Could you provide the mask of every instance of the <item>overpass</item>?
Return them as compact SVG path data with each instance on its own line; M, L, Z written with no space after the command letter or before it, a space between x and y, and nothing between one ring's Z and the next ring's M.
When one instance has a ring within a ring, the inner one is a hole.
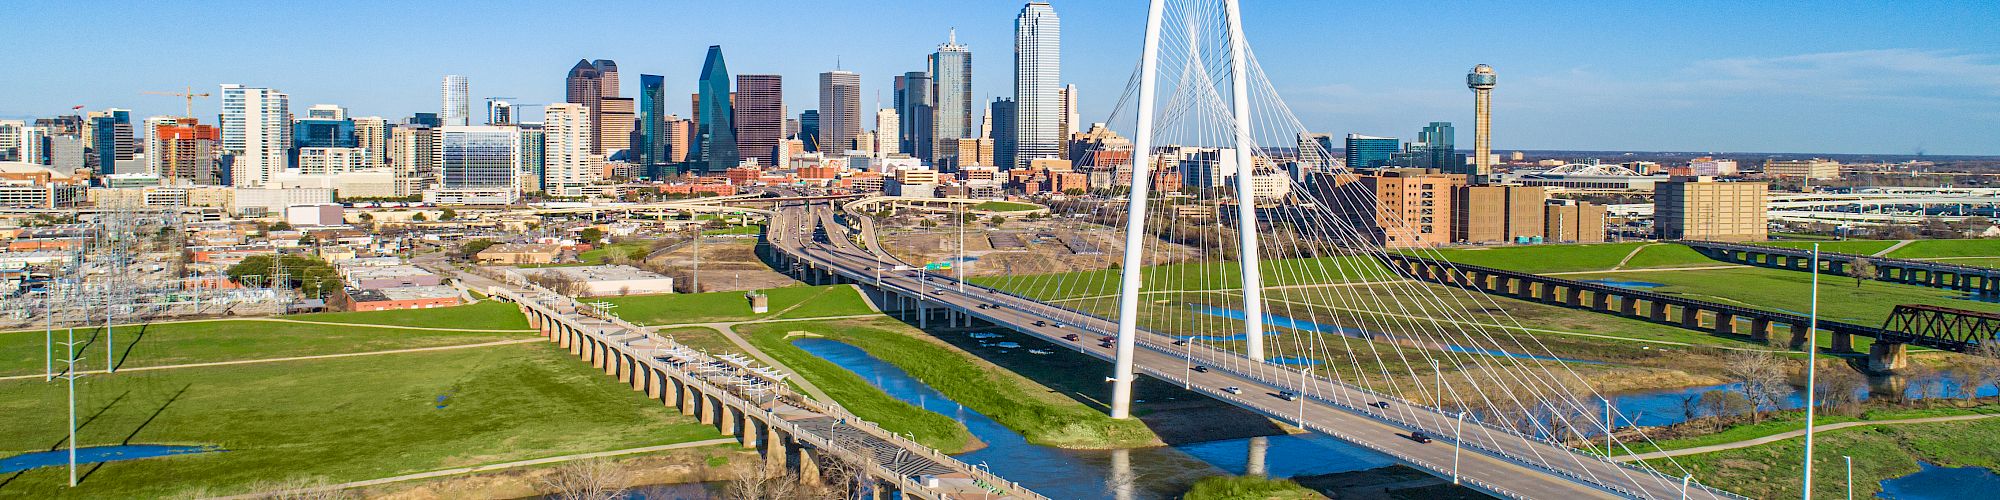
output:
M925 499L1046 499L1027 488L888 431L833 406L792 393L779 376L738 361L712 356L689 348L571 298L525 282L489 285L486 293L498 299L517 303L533 327L554 343L650 398L699 420L760 454L769 465L814 480L835 462L859 465L869 493L876 499L898 494Z
M1226 367L1245 365L1243 355L1176 339L1153 331L1138 330L1133 361L1138 372L1308 430L1356 444L1427 472L1495 496L1517 498L1742 498L1728 492L1611 460L1542 437L1532 436L1452 412L1284 367L1261 374ZM780 205L768 235L767 260L809 282L841 282L861 284L882 295L885 311L927 328L931 321L970 326L976 321L1012 329L1110 363L1114 353L1062 338L1065 334L1106 335L1117 330L1117 322L966 282L882 268L877 257L856 247L824 206ZM1438 438L1439 444L1426 444L1412 437L1418 431ZM1268 373L1299 373L1296 378Z

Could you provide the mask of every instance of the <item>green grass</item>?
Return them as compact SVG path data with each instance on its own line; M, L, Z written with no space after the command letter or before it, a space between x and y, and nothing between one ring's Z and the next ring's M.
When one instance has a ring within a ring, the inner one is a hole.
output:
M1818 244L1821 251L1831 253L1835 252L1862 255L1870 255L1895 245L1898 241L1890 240L1842 240L1838 241L1783 241L1753 242L1755 244L1778 247L1808 250Z
M1005 212L1012 212L1038 210L1044 208L1040 205L1028 203L1011 202L1003 201L988 201L972 206L970 210L982 211Z
M786 287L760 290L769 296L769 311L764 314L753 314L743 292L738 291L615 297L601 299L618 306L611 311L627 320L644 325L662 325L744 321L779 318L788 319L814 317L873 314L855 288L845 285Z
M1119 421L1022 376L1006 371L895 319L883 318L867 320L848 320L772 325L768 330L777 332L807 331L853 345L911 374L950 398L1022 434L1031 443L1070 448L1125 448L1158 444L1158 439L1137 420Z
M1738 268L1684 271L1634 272L1612 274L1565 276L1574 280L1607 278L1661 283L1669 285L1649 290L1767 310L1781 310L1801 315L1810 309L1812 274L1788 270L1744 267ZM1853 279L1836 276L1822 276L1819 296L1821 318L1867 325L1880 325L1897 304L1917 303L1983 311L2000 311L2000 304L1957 299L1961 292L1868 280L1857 287Z
M1261 261L1265 287L1354 282L1392 279L1392 275L1372 257L1352 256L1302 259L1276 259ZM1119 291L1120 269L1099 270L1019 276L988 276L967 278L970 282L1014 292L1031 298L1054 300L1115 294ZM1240 287L1239 266L1234 262L1149 265L1143 274L1143 291L1158 292L1236 289Z
M1635 250L1650 243L1635 242L1573 245L1530 245L1481 248L1455 248L1432 251L1409 250L1404 252L1429 257L1440 257L1457 263L1534 273L1611 270ZM1626 268L1673 267L1712 264L1716 262L1690 250L1682 251L1669 248L1673 245L1653 245L1640 252Z
M1305 487L1289 479L1254 476L1210 476L1197 481L1182 498L1186 500L1252 500L1323 499L1327 497L1311 489Z
M636 250L641 251L650 251L652 241L627 241L598 246L578 254L576 262L565 262L549 264L521 264L513 266L520 268L564 267L601 265L609 258L616 254L627 255Z
M0 486L0 496L30 498L145 498L181 495L225 495L249 492L255 484L314 477L337 483L471 465L718 438L715 431L667 409L548 344L524 344L454 351L87 376L79 381L80 443L86 446L129 443L215 446L228 451L82 466L85 477L78 489L65 488L66 471L59 467L32 469ZM0 382L0 452L0 456L57 448L64 440L64 386L33 380Z
M734 226L722 229L705 230L702 234L711 236L730 235L753 235L760 234L763 230L764 226L761 224L753 224L755 225Z
M807 324L787 322L765 324L741 325L735 329L762 351L824 391L845 409L864 419L893 432L903 433L926 446L953 453L968 450L974 439L964 426L950 418L895 399L852 372L792 345L786 337L789 332L822 330L826 329Z
M681 327L658 330L658 333L671 337L674 341L689 347L711 353L740 353L744 351L714 329L706 327Z
M1842 498L1845 494L1845 456L1852 456L1856 498L1874 498L1881 481L1919 471L1918 460L1949 467L1975 467L2000 468L2000 455L1992 452L2000 447L2000 418L1969 421L1853 427L1816 433L1814 471L1816 482L1813 495L1822 498ZM1697 480L1755 498L1799 497L1800 457L1803 451L1803 438L1795 438L1751 447L1673 458L1678 464L1693 473ZM1680 470L1660 459L1653 463L1669 471Z
M278 316L282 319L336 323L478 330L526 330L531 329L515 304L497 301L483 301L472 304L442 308L355 312L331 312Z
M463 332L323 325L251 320L220 320L114 327L110 341L120 368L130 368L249 359L275 358L469 344L501 340L531 338L525 333ZM45 338L42 331L0 333L0 376L44 373L45 365ZM100 328L78 329L79 350L85 370L104 369L106 340L99 335ZM58 330L54 339L60 343L68 338L67 330Z
M1888 257L1901 258L1973 257L2000 257L2000 239L1966 239L1964 240L1923 240L1915 241L1890 253Z

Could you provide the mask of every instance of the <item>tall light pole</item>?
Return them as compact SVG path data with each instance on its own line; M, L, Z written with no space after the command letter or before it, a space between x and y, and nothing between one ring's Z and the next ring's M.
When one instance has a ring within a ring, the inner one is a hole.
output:
M1814 446L1814 426L1816 378L1816 339L1820 250L1819 243L1814 243L1812 251L1812 262L1811 266L1812 280L1811 301L1807 332L1808 336L1805 346L1808 351L1808 384L1806 393L1805 441L1803 463L1803 479L1802 498L1807 500L1811 499L1813 474L1812 465Z
M1460 459L1463 422L1466 415L1466 411L1460 411L1457 415L1457 423L1454 430L1454 438L1453 442L1454 446L1452 474L1453 485L1460 484L1460 479L1458 474Z
M1156 78L1161 25L1165 0L1150 0L1147 23L1143 40L1135 134L1132 187L1128 197L1128 221L1122 259L1118 325L1114 363L1112 419L1124 419L1130 417L1131 385L1135 377L1132 358L1135 346L1143 247L1145 240L1146 207L1150 189L1154 113L1156 94Z
M1238 0L1225 0L1225 6L1230 42L1232 101L1232 113L1235 141L1237 216L1239 253L1238 260L1243 292L1244 327L1246 356L1253 362L1264 360L1263 317L1261 299L1261 271L1259 263L1256 210L1254 200L1254 160L1250 130L1250 112L1247 77L1247 45L1243 35Z
M1306 388L1308 373L1311 367L1308 365L1300 369L1301 378L1299 386L1299 391L1296 397L1299 403L1298 410L1298 421L1301 429L1305 429L1305 418Z
M1843 455L1846 471L1846 496L1847 500L1852 500L1853 496L1852 467L1852 457L1850 456Z

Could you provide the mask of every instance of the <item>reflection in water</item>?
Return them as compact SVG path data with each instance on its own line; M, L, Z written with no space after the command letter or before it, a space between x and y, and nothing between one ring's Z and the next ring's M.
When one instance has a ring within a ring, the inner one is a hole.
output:
M1880 484L1882 489L1877 498L1904 500L1949 500L1979 498L1991 498L1995 491L2000 491L2000 475L1990 469L1975 467L1949 468L1937 466L1927 462L1919 462L1921 471L1900 477L1882 480Z
M1222 474L1244 474L1251 468L1253 441L1263 441L1263 467L1271 476L1286 477L1365 470L1393 464L1392 460L1367 450L1321 435L1291 435L1214 441L1165 447L1115 450L1070 450L1030 444L1019 434L955 402L896 367L878 359L853 346L833 340L808 338L792 341L795 346L856 373L899 400L954 418L988 446L979 450L956 455L961 461L990 468L994 472L1052 498L1164 499L1178 497L1200 478Z
M1303 331L1310 333L1333 333L1354 338L1379 341L1394 340L1394 336L1357 328L1346 327L1296 319L1276 314L1266 313L1264 322L1269 326ZM1595 361L1510 352L1502 350L1447 344L1425 343L1425 347L1453 352L1514 358L1587 364L1603 364ZM1238 320L1245 320L1248 316L1243 310L1199 304L1189 304L1196 312L1206 315ZM1210 335L1176 336L1177 339L1200 341L1232 341L1245 339L1245 334L1228 335ZM1278 363L1295 365L1316 363L1303 361L1298 358L1286 357L1273 360ZM1267 331L1265 335L1277 335L1276 331Z
M1675 424L1687 420L1684 400L1714 390L1741 390L1742 383L1729 384L1615 394L1609 396L1621 416L1620 426L1629 425L1633 422L1643 426L1655 426ZM1909 400L1950 397L1957 387L1954 382L1940 377L1914 381L1904 376L1876 376L1870 378L1870 387L1856 390L1856 396L1861 399L1900 397ZM1785 409L1803 408L1805 396L1803 388L1795 388L1782 402ZM1982 397L2000 395L1993 386L1987 385L1978 388L1975 395Z

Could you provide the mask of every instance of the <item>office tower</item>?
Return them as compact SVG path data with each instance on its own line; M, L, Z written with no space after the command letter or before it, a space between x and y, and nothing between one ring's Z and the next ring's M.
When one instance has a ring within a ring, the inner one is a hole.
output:
M702 170L707 173L720 173L737 165L739 161L729 76L723 55L719 45L711 45L708 50L698 82L699 97L696 108L696 142Z
M354 121L343 119L306 118L294 121L292 126L293 148L313 147L357 147Z
M411 117L405 119L404 124L421 126L425 127L436 128L441 126L441 121L436 113L423 113L413 113Z
M619 87L615 62L602 59L595 61L580 59L578 63L572 67L566 78L566 91L565 102L584 105L589 111L593 128L591 136L592 153L607 154L604 146L606 139L603 128L607 122L603 116L604 108L601 103L603 99L608 97L615 98L619 96ZM629 145L629 139L625 139L621 142Z
M517 128L504 126L447 126L439 129L441 189L476 191L489 200L511 202L518 198L522 185L520 170L520 135Z
M442 80L441 87L441 106L439 116L445 125L456 125L461 126L470 125L469 83L465 77L460 75L445 75Z
M1655 184L1654 217L1658 238L1725 241L1763 241L1768 239L1767 212L1767 184L1760 182L1717 182L1710 176L1675 176L1669 181Z
M1811 180L1839 179L1841 175L1840 162L1821 158L1799 160L1789 160L1767 159L1763 166L1763 175L1768 178L1797 178Z
M329 104L315 104L307 108L304 118L309 119L332 120L342 120L347 119L347 111L343 108L337 105Z
M818 110L820 125L820 151L838 154L853 148L855 138L860 131L862 122L860 78L858 74L842 70L820 73L820 106Z
M542 132L544 144L543 156L542 189L552 196L564 197L581 196L580 190L594 179L592 171L601 159L589 149L590 122L588 110L580 104L551 104L545 108Z
M22 135L27 126L22 120L0 120L0 161L24 161Z
M962 168L968 166L992 166L996 161L994 154L994 139L986 137L978 138L964 138L956 140L955 149L958 153L957 167Z
M1296 146L1298 150L1297 159L1303 165L1315 171L1324 171L1330 169L1333 164L1331 154L1333 147L1331 135L1319 133L1302 132L1297 135Z
M620 97L622 93L617 65L614 61L605 59L592 60L592 65L597 69L600 82L599 87L601 97L609 98L614 97Z
M933 99L934 113L932 138L937 144L934 150L941 164L956 165L956 139L973 137L972 54L967 46L957 43L954 29L949 33L947 42L938 46L936 52L927 57L928 71L933 88Z
M1053 8L1047 2L1031 1L1024 6L1016 20L1015 88L1014 103L1017 108L1017 117L1014 130L1015 146L1010 155L1015 163L1000 166L1004 168L1025 167L1030 160L1041 158L1056 158L1059 152L1058 142L1067 138L1058 137L1061 109L1057 93L1060 86L1060 23Z
M115 109L89 113L90 141L95 150L90 157L95 160L97 175L103 175L118 173L134 173L142 167L134 162L134 137L129 110Z
M593 114L593 119L602 121L593 123L598 139L597 152L607 158L611 157L622 151L629 151L636 128L635 111L635 101L630 98L603 96L599 102L601 110Z
M159 122L148 120L148 148L147 153L152 172L171 185L179 181L196 185L218 185L221 181L217 156L220 130L213 126L199 124L195 118L183 117L175 117Z
M437 129L416 123L391 128L388 160L394 174L396 196L411 196L420 194L434 185L436 180L437 144Z
M1496 75L1493 69L1485 64L1478 64L1467 74L1467 85L1475 95L1475 140L1473 156L1475 167L1471 172L1477 178L1483 180L1492 173L1492 163L1490 147L1490 99L1492 91L1496 84Z
M784 138L785 107L783 101L782 78L778 75L741 74L736 76L736 98L734 107L739 159L756 161L759 165L774 166L776 150Z
M665 135L667 143L668 164L679 165L687 162L693 149L692 145L695 138L695 121L688 119L682 119L674 115L668 115Z
M898 114L901 119L899 139L901 146L900 151L926 162L935 162L934 112L933 87L928 72L907 72L895 79L895 100Z
M1369 136L1349 133L1345 138L1345 159L1348 169L1378 168L1388 166L1400 148L1400 142L1398 138Z
M876 150L879 156L885 157L892 153L899 152L901 143L900 138L900 120L896 110L884 108L876 110L875 125Z
M264 188L279 171L285 167L288 152L292 145L291 130L287 123L290 114L288 95L268 88L247 87L235 84L223 84L222 89L222 146L225 153L234 156L229 179L234 187Z
M491 125L507 125L515 123L516 118L514 115L513 106L510 102L502 100L489 100L487 103L487 119L486 124Z
M1548 196L1544 187L1504 185L1469 185L1457 187L1452 196L1452 241L1456 243L1531 243L1539 241L1545 235L1544 208Z
M539 123L525 123L517 126L521 137L520 146L522 189L523 193L541 193L545 192L544 179L546 168L546 138L544 128Z
M805 147L805 151L813 152L820 151L821 128L819 110L804 110L799 117L800 129L799 138Z
M297 173L309 175L325 175L340 174L365 169L366 155L364 149L351 147L303 147L297 149Z
M668 163L669 142L664 137L668 115L665 110L665 88L664 77L660 75L641 74L641 89L636 117L639 129L633 145L635 153L632 155L637 163L646 167L648 178L658 178L657 167Z
M1080 114L1077 107L1077 90L1075 84L1067 84L1058 90L1058 113L1059 119L1058 132L1059 158L1070 158L1069 143L1073 135L1079 132L1080 122Z
M16 160L34 164L49 165L47 137L46 130L38 126L24 124L19 128L16 142L17 146Z
M86 149L81 135L50 135L45 137L46 149L48 160L47 165L51 168L64 173L74 174L87 168L86 155Z
M371 168L388 165L389 135L387 121L380 117L359 117L353 119L353 133L355 140L355 146L367 150L368 163Z
M143 164L144 172L157 175L161 170L162 157L158 154L162 149L161 138L157 131L161 126L177 124L180 117L166 116L153 116L145 119L140 130L144 132L143 137L143 149L146 153ZM7 140L5 136L5 123L0 121L0 157L4 157Z
M998 98L990 104L988 113L993 117L993 165L1005 171L1020 162L1018 157L1019 145L1019 131L1016 127L1020 121L1018 115L1019 110L1017 102L1006 98Z

